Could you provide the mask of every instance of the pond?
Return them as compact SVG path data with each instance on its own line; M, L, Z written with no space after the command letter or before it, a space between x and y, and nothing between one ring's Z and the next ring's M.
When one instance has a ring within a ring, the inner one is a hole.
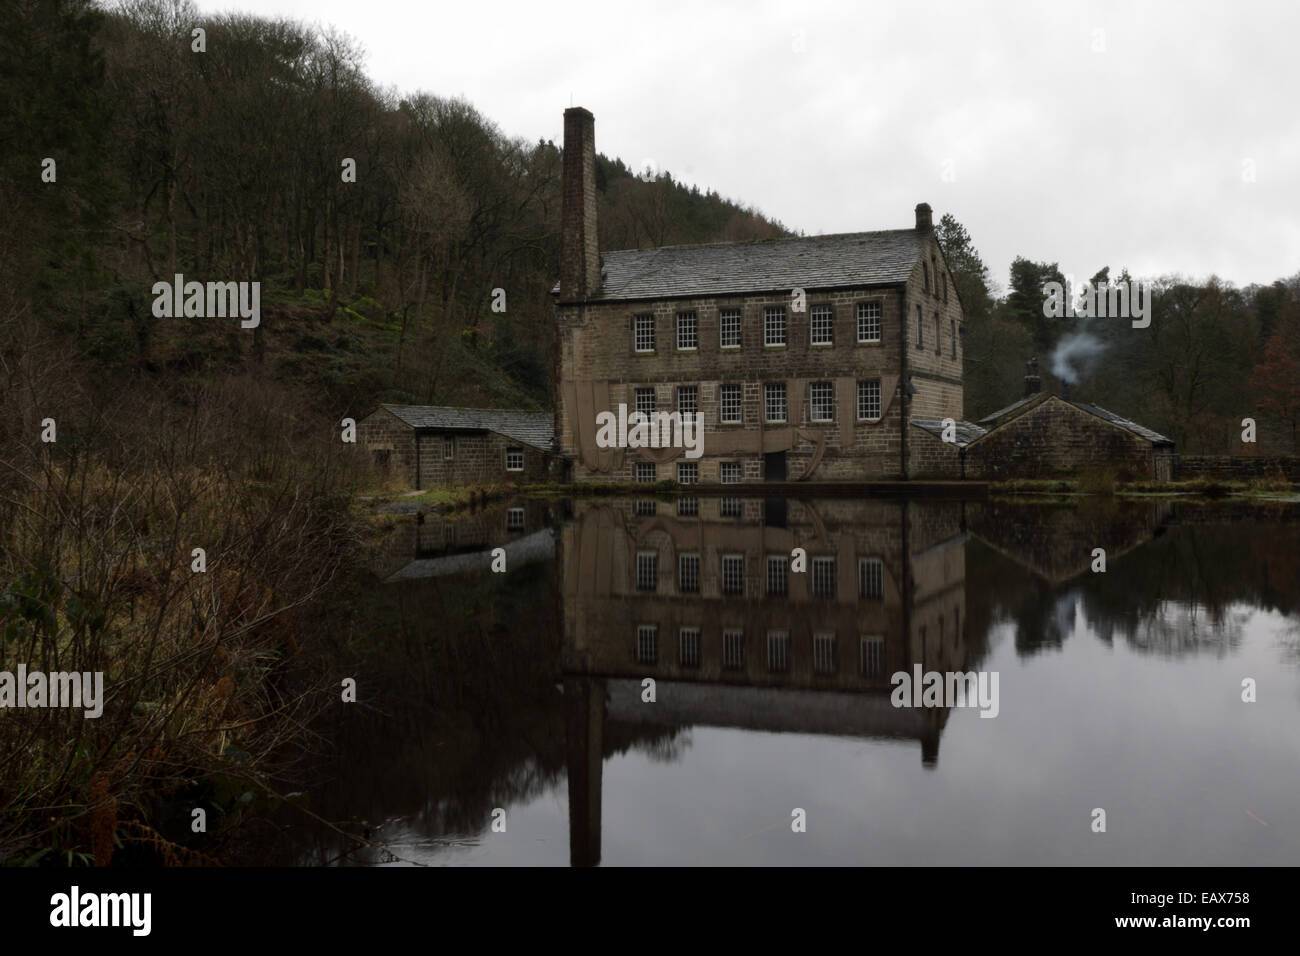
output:
M701 497L671 499L521 500L459 516L399 520L364 572L341 589L330 619L351 636L359 703L334 707L321 720L307 803L312 818L286 807L275 835L254 842L254 862L312 865L884 865L1292 865L1300 860L1300 732L1300 507L1257 503L950 501ZM897 706L894 674L994 676L995 707L949 696ZM491 570L493 548L503 548L506 571Z

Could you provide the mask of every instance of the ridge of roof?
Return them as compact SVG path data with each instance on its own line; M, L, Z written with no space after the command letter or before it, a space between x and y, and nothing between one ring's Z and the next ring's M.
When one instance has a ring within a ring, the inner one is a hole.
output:
M602 280L600 290L586 301L607 302L667 298L752 294L796 288L819 289L896 284L908 280L930 234L907 228L823 235L694 244L608 251L601 256Z

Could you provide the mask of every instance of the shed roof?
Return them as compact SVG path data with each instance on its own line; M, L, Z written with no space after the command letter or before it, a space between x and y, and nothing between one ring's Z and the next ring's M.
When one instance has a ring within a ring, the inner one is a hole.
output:
M978 424L990 431L1026 412L1049 399L1056 399L1129 431L1155 444L1174 445L1173 440L1139 424L1098 406L1071 400L1051 393L1041 392L1026 397L979 420Z
M796 288L821 289L890 284L908 280L930 234L912 228L819 236L661 247L652 249L612 251L601 254L602 284L592 301L612 301L760 293Z
M542 450L551 450L555 439L554 420L552 412L535 412L507 409L487 409L434 406L386 405L380 406L411 427L456 431L492 431Z
M986 429L974 423L959 420L955 425L955 439L953 443L958 447L965 447L986 433ZM944 425L942 421L912 419L910 424L921 428L941 439L943 438Z

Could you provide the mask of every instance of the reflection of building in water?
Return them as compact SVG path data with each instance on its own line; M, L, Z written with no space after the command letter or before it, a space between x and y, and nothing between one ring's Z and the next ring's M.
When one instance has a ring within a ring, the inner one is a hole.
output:
M1103 547L1108 563L1133 550L1151 539L1170 517L1171 506L1168 502L1144 503L1105 501L1095 505L1068 506L1057 504L1026 505L989 501L970 505L969 520L971 533L991 548L1030 570L1049 583L1058 585L1089 572L1094 559L1093 549Z
M535 560L550 560L554 553L553 515L547 502L518 498L505 503L470 511L464 510L443 514L399 517L373 562L376 571L387 579L425 577L489 568L493 548L505 549L508 568Z
M963 504L917 504L860 500L768 501L703 497L670 503L580 502L560 534L572 856L577 865L599 861L602 740L605 723L726 726L763 730L917 740L926 766L934 766L947 710L892 707L890 675L921 665L926 671L966 669ZM791 572L791 551L806 551L806 572ZM641 701L644 678L656 680L656 702Z

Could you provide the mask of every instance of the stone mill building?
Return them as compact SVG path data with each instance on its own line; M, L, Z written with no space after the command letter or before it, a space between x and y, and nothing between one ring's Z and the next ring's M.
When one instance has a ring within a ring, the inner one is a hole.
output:
M599 252L597 242L594 117L581 107L565 110L561 274L555 293L558 321L556 420L557 452L569 477L581 481L658 481L721 483L806 480L855 482L929 476L958 477L960 447L919 424L963 419L962 309L933 229L931 207L921 202L909 228L798 238ZM617 447L599 438L598 415L620 411L694 416L703 433L701 457L689 458L682 447Z

